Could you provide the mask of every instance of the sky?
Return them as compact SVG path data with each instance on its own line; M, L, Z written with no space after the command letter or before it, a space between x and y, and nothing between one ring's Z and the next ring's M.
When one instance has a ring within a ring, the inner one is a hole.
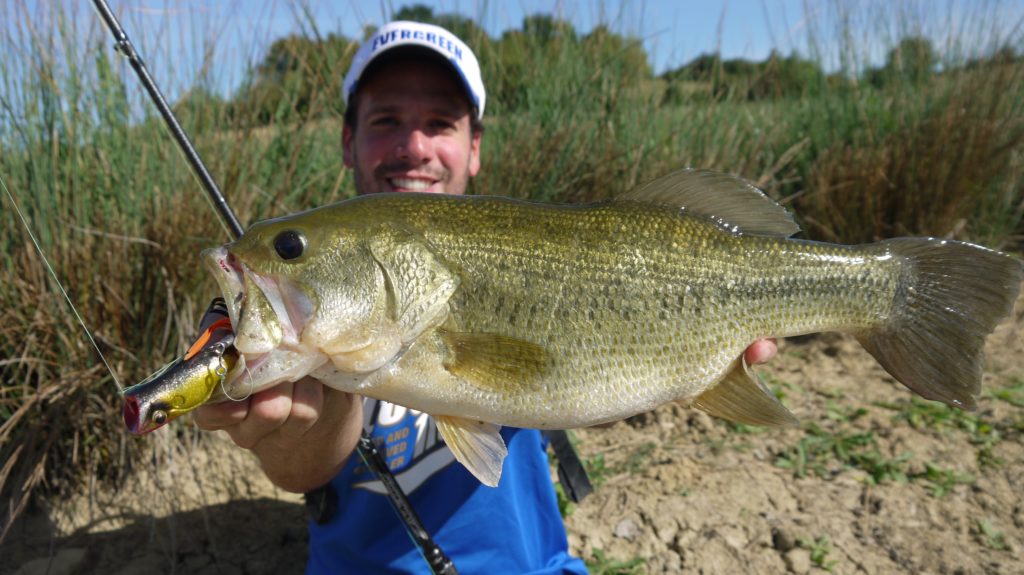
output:
M603 22L619 33L641 39L657 74L686 63L703 53L720 52L724 58L764 59L773 48L786 56L795 51L806 56L811 32L823 45L833 45L838 11L850 11L873 36L862 44L880 43L870 58L881 61L885 39L905 35L896 19L912 23L921 29L909 30L935 38L937 45L966 29L987 30L990 24L971 24L978 14L995 21L991 26L1020 30L1024 0L754 0L566 0L555 2L524 0L501 2L481 0L380 0L372 2L349 0L107 0L156 78L170 98L194 83L207 61L217 73L214 88L228 96L242 81L247 65L259 61L272 40L303 31L300 21L313 22L321 34L333 33L360 38L365 25L379 25L404 6L420 2L433 8L435 14L455 12L473 18L494 38L509 28L519 28L524 16L543 12L570 21L581 34ZM54 6L63 11L86 38L108 40L107 33L100 25L90 0L0 0L0 21L15 22L33 21L38 27L55 26ZM838 55L823 54L825 66L838 66ZM879 18L877 7L885 7L886 16ZM970 43L976 40L959 36L959 41Z
M220 91L224 92L240 83L247 62L257 61L272 40L301 31L300 15L305 5L320 34L332 33L361 38L363 26L382 24L403 6L418 3L428 5L438 14L455 12L473 18L494 38L507 29L520 27L524 16L543 12L570 21L581 34L604 22L617 32L642 39L656 74L685 63L702 53L719 50L728 58L764 59L774 47L787 54L802 40L803 0L730 0L726 1L668 0L590 0L551 2L528 0L502 2L438 0L359 2L352 0L306 0L299 2L284 0L107 0L128 34L159 81L162 75L174 83L189 83L201 69L204 56L202 47L215 46ZM80 24L99 21L92 7L92 0L61 0L58 4ZM23 4L30 15L46 10L43 0L12 0Z

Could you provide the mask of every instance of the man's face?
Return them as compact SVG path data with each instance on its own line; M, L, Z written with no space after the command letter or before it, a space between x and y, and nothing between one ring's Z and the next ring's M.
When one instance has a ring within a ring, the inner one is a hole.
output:
M480 133L473 133L470 126L471 109L463 88L450 70L444 68L443 64L403 61L386 65L357 90L358 105L354 131L347 124L343 131L344 164L355 171L356 187L359 194L406 191L463 194L469 181L479 170Z

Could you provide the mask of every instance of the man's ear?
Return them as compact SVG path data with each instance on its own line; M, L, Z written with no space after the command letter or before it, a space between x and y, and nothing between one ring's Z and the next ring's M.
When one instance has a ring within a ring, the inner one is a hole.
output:
M480 170L480 148L482 140L482 131L473 130L471 134L471 145L469 163L469 173L470 177L474 177Z
M353 169L355 166L354 141L354 131L347 122L343 126L342 136L343 156L344 165L348 168Z

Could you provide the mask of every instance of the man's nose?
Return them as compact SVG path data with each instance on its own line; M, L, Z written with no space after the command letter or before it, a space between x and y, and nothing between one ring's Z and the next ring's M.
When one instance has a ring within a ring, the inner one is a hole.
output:
M414 163L423 163L431 158L432 150L432 145L429 137L420 130L414 129L409 132L403 142L401 142L397 150L398 158L410 161Z

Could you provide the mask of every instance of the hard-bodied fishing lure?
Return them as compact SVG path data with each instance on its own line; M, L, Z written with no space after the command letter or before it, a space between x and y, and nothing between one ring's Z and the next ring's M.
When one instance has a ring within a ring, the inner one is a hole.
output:
M197 339L186 353L165 366L138 384L128 388L121 393L125 400L123 415L126 426L132 433L141 434L150 432L191 411L209 400L215 390L225 379L238 362L238 353L233 346L234 336L223 301L219 299L212 304L205 317L203 329Z

